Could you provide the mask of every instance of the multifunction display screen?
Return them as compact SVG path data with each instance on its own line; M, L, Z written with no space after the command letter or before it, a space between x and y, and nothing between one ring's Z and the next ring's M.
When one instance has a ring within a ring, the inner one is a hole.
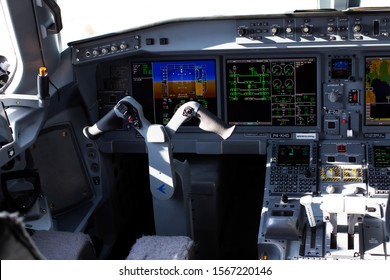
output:
M390 57L366 57L365 62L365 126L377 126L390 125Z
M241 59L226 59L226 75L227 87L226 91L227 107L227 117L230 124L249 126L317 126L318 119L317 80L317 60L314 56L309 58L277 58L267 59L263 58Z

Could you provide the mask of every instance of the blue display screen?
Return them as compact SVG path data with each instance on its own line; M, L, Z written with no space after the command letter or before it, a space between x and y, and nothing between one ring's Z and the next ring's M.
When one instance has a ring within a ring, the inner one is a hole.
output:
M145 61L132 63L132 78L133 76L132 86L133 96L141 100L147 98L152 104L151 108L144 109L144 113L149 116L150 121L161 124L167 124L179 106L189 101L196 101L215 115L218 115L217 104L216 60L212 59L206 59L204 60L180 60L158 61ZM185 124L188 125L195 125L195 120Z

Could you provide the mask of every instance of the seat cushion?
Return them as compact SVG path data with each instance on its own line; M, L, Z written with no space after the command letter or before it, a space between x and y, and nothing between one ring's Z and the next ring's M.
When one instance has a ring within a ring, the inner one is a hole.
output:
M51 260L66 260L89 259L96 259L93 243L88 235L80 232L78 233L58 231L49 231L41 230L39 231L35 231L31 237L36 246L45 258Z
M182 260L191 259L193 254L193 247L194 243L189 237L183 236L144 236L139 238L133 246L126 260Z
M44 256L40 253L38 249L32 241L29 234L25 229L22 218L16 213L0 212L0 260L33 260L44 259Z

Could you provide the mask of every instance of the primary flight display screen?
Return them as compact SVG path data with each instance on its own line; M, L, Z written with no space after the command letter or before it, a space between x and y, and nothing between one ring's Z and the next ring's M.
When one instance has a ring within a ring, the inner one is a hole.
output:
M235 59L226 59L227 101L227 112L228 122L231 124L247 126L302 126L306 127L311 126L317 126L318 111L317 88L317 60L315 57L305 58Z
M365 126L377 126L390 125L390 57L366 57L365 62Z
M204 60L183 60L161 61L150 61L132 62L132 90L133 96L143 104L154 104L144 109L144 113L151 122L166 125L172 117L178 107L189 101L196 101L215 115L218 115L217 104L216 73L216 63L214 59ZM188 125L193 125L197 124L195 119L184 124Z

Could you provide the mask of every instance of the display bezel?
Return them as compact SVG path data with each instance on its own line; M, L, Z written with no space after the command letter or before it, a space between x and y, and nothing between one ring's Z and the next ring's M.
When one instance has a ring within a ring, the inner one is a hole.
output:
M257 59L261 60L272 59L315 59L316 63L316 74L317 78L316 91L317 104L316 108L317 112L316 121L317 124L312 126L303 126L285 125L281 126L269 125L236 125L236 131L244 133L266 133L285 132L287 131L292 133L297 132L307 133L320 132L321 130L321 85L320 81L321 73L320 69L321 61L321 57L317 54L302 54L298 53L294 55L283 55L275 53L268 54L263 54L248 56L237 55L233 56L225 56L223 60L224 66L223 70L224 78L224 113L227 124L229 122L228 103L228 79L227 81L228 73L228 69L227 64L228 60L252 60Z

